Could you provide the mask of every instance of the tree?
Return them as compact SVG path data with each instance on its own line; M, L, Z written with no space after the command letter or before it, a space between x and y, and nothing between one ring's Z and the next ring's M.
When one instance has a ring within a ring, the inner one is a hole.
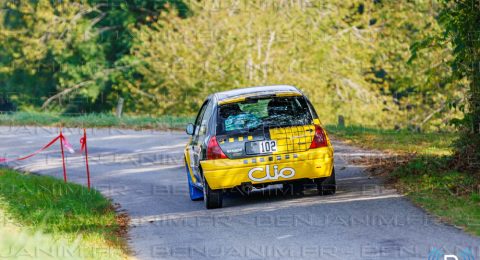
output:
M433 15L437 9L426 2L356 1L251 1L241 4L237 1L210 1L188 2L192 15L185 19L178 18L175 9L163 15L152 25L140 27L132 30L135 39L130 56L124 59L125 64L135 63L133 72L124 80L119 80L119 89L133 96L129 108L136 112L147 111L156 114L190 114L196 111L204 98L210 93L240 87L269 84L293 84L304 90L319 108L323 120L334 123L338 114L344 115L349 123L376 126L391 127L395 124L406 126L410 124L424 126L428 123L444 126L445 110L437 112L450 99L454 99L458 94L448 81L449 68L440 61L450 55L449 49L426 51L418 54L419 58L408 64L411 43L422 38L430 32L441 31ZM423 72L431 69L432 63L442 70L434 77Z
M459 165L465 167L470 170L476 170L480 169L480 29L480 2L476 0L445 0L443 10L440 17L440 21L445 28L443 39L451 43L454 48L454 58L452 62L452 67L454 72L453 76L458 80L467 80L467 87L466 106L459 106L464 113L463 119L454 122L459 125L462 135L456 145L457 157ZM462 88L465 86L459 83L458 87Z
M178 17L185 18L190 15L190 11L187 5L181 0L160 0L154 1L132 0L111 0L98 7L103 13L102 18L95 26L101 33L97 43L104 47L107 64L111 68L120 67L122 69L113 73L106 83L103 92L103 99L98 99L94 106L95 111L105 111L111 109L117 101L119 95L127 98L131 96L130 93L123 91L118 87L119 81L130 80L136 76L128 67L136 63L126 65L122 60L128 60L130 55L130 51L134 42L133 30L137 29L143 26L149 27L156 22L163 12L170 8L175 8L178 12ZM98 3L98 1L93 0L88 2L92 5Z
M21 109L27 109L41 106L51 96L57 93L75 93L77 97L87 99L80 105L85 105L89 99L96 99L103 86L105 75L102 71L105 67L105 61L102 47L95 44L99 33L94 27L97 19L88 19L87 16L98 17L101 13L96 6L92 6L76 1L69 1L53 2L46 0L38 1L3 1L4 10L0 15L1 21L0 40L2 44L2 55L0 61L0 69L2 84L7 91L14 94L10 95L12 101ZM59 101L66 96L58 95ZM69 102L72 106L76 102Z
M116 62L130 52L132 37L130 30L138 26L147 26L156 20L166 5L178 7L181 16L187 17L188 11L182 1L176 0L148 1L133 0L103 1L77 1L73 0L59 1L40 0L12 1L1 0L0 25L0 82L4 102L0 105L0 109L45 109L66 112L99 112L109 110L115 101L111 86L116 84L116 75L126 73L128 66L117 66Z

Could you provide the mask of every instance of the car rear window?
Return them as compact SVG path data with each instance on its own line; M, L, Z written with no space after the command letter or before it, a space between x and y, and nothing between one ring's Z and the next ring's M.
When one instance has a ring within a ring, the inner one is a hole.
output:
M306 100L303 96L295 96L293 97L268 97L250 98L242 102L230 103L219 106L217 118L217 135L235 133L247 132L261 128L283 127L292 126L298 126L312 124L313 119L308 106Z

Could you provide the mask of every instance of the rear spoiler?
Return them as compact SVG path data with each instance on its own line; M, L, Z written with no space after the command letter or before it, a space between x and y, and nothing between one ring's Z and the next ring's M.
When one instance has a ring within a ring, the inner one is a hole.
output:
M296 92L280 92L276 93L257 93L249 95L242 96L225 99L218 102L219 105L241 102L245 101L249 99L259 99L263 98L280 97L303 96L301 95L303 94Z

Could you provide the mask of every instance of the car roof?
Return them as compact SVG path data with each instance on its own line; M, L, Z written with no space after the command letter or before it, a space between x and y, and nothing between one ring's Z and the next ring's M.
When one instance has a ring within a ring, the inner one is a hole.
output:
M303 93L295 87L287 85L273 85L271 86L260 86L244 88L237 89L221 92L214 94L218 100L220 102L241 97L248 96L266 95L273 94L286 93L290 93L296 95L303 95Z

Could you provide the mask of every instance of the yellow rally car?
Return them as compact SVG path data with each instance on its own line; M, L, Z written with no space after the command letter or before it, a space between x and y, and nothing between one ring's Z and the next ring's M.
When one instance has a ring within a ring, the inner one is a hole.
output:
M185 161L191 200L204 200L207 209L222 207L224 191L239 187L245 190L260 188L273 184L283 184L283 192L302 193L305 184L315 184L320 195L335 194L336 188L333 161L333 147L311 103L297 88L290 86L267 86L240 89L217 93L209 96L203 104L194 123L187 126L186 133L192 136L185 150Z

